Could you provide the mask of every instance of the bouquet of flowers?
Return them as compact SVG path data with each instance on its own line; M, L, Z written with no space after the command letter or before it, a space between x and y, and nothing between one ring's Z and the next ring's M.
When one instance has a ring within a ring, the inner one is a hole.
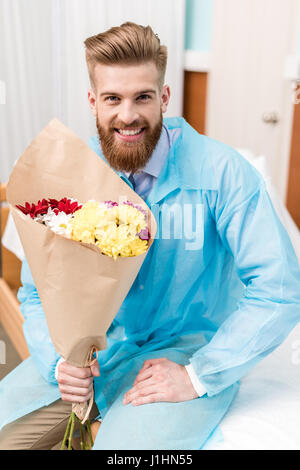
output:
M54 118L33 141L17 161L11 174L7 188L7 198L44 311L52 341L58 353L71 364L78 367L89 367L94 360L94 352L106 349L106 333L136 277L155 236L156 230L155 219L145 202L98 156L85 144L59 121ZM81 425L87 422L93 399L89 403L72 405L72 412L66 434L74 429L75 415L79 420Z
M48 227L54 232L77 241L96 245L100 249L101 253L112 257L116 260L120 256L124 257L131 256L136 256L145 253L148 248L148 241L150 237L150 233L147 226L146 213L141 206L133 204L129 201L121 203L110 201L106 201L102 203L91 200L84 204L80 203L75 199L64 197L59 201L55 199L44 199L36 204L26 202L24 206L20 205L16 205L22 212L38 222L42 223Z

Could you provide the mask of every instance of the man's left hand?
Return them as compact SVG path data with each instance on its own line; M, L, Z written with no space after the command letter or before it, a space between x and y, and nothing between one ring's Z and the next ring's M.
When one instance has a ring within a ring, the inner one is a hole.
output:
M165 358L159 358L157 359L150 359L145 361L141 370L140 370L132 387L124 396L123 402L125 405L130 403L135 406L155 402L178 402L190 400L199 397L194 388L187 372L184 366L171 361Z

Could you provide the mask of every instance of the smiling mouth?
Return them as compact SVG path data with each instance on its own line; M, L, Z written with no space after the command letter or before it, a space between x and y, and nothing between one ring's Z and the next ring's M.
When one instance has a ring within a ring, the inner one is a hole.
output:
M143 132L145 128L131 129L119 129L115 128L115 131L119 134L123 136L135 136L139 135Z
M133 144L143 139L143 135L145 130L145 128L125 129L121 129L115 128L115 134L118 140L123 142L126 144Z

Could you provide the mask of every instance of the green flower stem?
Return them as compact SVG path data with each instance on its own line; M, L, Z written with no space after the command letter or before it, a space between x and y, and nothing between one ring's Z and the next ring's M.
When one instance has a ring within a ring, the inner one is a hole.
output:
M75 421L75 414L73 411L71 414L71 426L70 430L68 446L68 450L72 450L72 440L74 431Z
M91 431L90 420L87 420L86 424L87 428L88 434L90 441L91 448L92 448L94 444Z
M63 440L61 447L61 450L65 450L66 446L66 444L67 440L71 425L72 420L72 416L73 412L70 416L69 420L68 421L66 429Z
M90 420L86 421L84 426L81 421L74 412L72 412L68 421L66 429L61 447L61 450L72 450L72 442L76 421L79 425L80 435L80 450L90 450L94 444L91 431ZM90 443L90 445L85 439L85 425ZM67 444L68 441L68 446Z
M80 420L77 421L79 421L80 429L80 448L81 450L85 450L84 439L84 428Z

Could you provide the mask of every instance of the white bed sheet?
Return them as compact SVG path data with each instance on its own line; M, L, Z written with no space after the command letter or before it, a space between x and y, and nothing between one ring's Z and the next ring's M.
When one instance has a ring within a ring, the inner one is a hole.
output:
M206 448L210 450L300 450L300 324L298 324L281 346L259 363L242 380L239 392L232 406L224 418L219 427L222 434L222 439L219 434Z

